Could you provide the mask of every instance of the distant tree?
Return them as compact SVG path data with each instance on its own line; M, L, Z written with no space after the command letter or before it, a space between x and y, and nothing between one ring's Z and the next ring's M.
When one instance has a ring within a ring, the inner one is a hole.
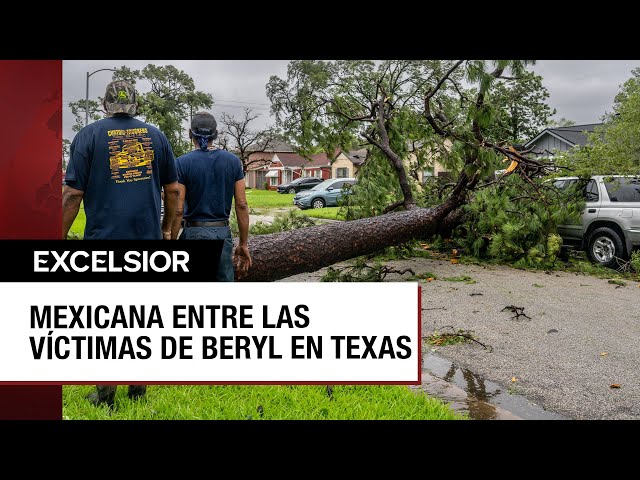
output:
M67 139L63 139L62 144L62 167L65 171L66 170L67 162L70 152L70 146L71 142Z
M552 128L569 127L575 125L576 123L575 121L567 119L563 117L558 120L550 120L547 124L545 128Z
M222 112L221 121L222 128L219 134L218 144L221 148L234 151L240 159L245 173L251 165L263 161L259 158L250 158L251 154L259 153L269 151L274 145L279 138L277 131L271 127L260 130L255 130L251 129L250 124L260 116L256 114L249 108L245 108L242 116L236 117Z
M88 104L89 115L89 121L92 122L103 118L105 112L102 107L102 101L97 101L89 99L88 103L85 98L74 102L69 102L69 107L75 118L75 123L72 128L74 132L78 132L85 126L87 106Z
M517 78L508 78L495 82L489 94L489 100L495 111L495 121L490 130L491 137L496 140L505 140L511 143L523 143L532 138L548 125L551 116L557 112L545 103L549 96L548 90L544 87L541 76L529 71L525 71Z
M587 145L570 151L563 160L569 164L574 170L575 174L586 176L593 174L621 174L640 175L640 69L635 69L632 73L632 77L622 85L620 91L615 98L613 112L605 117L606 122L589 134Z

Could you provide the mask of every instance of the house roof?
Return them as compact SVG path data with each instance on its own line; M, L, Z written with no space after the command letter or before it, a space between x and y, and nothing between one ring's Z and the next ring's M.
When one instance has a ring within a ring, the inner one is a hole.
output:
M361 165L365 160L367 155L367 151L366 149L362 149L360 150L353 150L345 154L354 165Z
M531 140L525 144L525 148L528 148L532 145L539 139L546 134L548 134L555 137L571 146L576 146L574 145L582 146L586 145L588 137L587 134L594 131L596 127L603 125L602 123L597 123L595 124L591 124L577 125L565 127L547 128Z
M307 158L295 153L276 153L277 157L284 167L314 167L329 166L330 164L329 158L326 153L314 154Z

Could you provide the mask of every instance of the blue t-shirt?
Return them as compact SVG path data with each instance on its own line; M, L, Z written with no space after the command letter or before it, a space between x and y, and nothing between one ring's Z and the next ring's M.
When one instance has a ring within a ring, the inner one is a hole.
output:
M84 192L84 206L86 217L85 239L161 239L161 186L175 182L177 177L174 155L166 137L160 130L139 120L126 116L114 116L97 121L82 129L75 137L70 147L70 158L66 173L65 183L71 187Z
M186 187L185 208L184 216L185 220L198 221L218 221L227 220L230 215L235 186L235 182L244 178L241 161L237 156L225 150L215 149L217 150L195 150L182 156L177 159L178 181Z

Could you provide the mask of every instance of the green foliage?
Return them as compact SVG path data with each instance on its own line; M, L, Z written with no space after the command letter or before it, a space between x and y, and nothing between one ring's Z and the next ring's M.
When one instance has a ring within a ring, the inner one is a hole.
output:
M616 98L613 113L605 116L606 123L588 135L588 144L581 148L575 148L564 155L558 162L565 163L574 170L574 175L585 177L595 174L604 175L622 174L635 175L640 174L640 69L634 69L632 78L625 82Z
M304 216L297 215L292 211L285 216L276 217L272 223L258 222L250 227L250 234L255 235L260 235L280 232L313 226L317 223L312 219Z
M321 282L382 282L390 274L395 274L402 275L408 273L412 274L407 280L415 280L415 272L408 268L401 270L395 268L384 264L379 260L375 260L373 265L367 264L367 257L357 257L353 264L339 267L328 267L327 271L321 278Z
M630 259L631 265L635 272L639 274L640 274L640 251L637 250L633 252Z
M496 259L502 261L515 262L515 266L533 266L540 267L553 265L559 255L563 240L556 233L558 225L577 221L584 203L577 190L561 192L540 180L535 181L538 192L535 197L527 193L525 181L516 175L509 175L499 184L477 191L474 197L465 207L465 216L462 224L455 232L457 239L470 254L480 258Z
M77 133L85 126L87 107L89 111L89 123L103 118L104 111L100 102L91 99L87 102L86 98L74 102L70 102L69 105L72 115L74 115L75 121L72 130Z
M272 223L258 221L249 228L249 235L259 235L277 233L316 225L315 220L307 217L296 214L293 210L286 215L276 217ZM237 219L233 208L231 214L229 221L233 237L239 235Z
M542 77L532 72L525 72L518 78L496 81L490 91L490 102L494 107L494 121L488 128L490 137L497 141L506 141L510 144L522 143L532 138L549 123L550 117L555 114L555 110L551 109L546 102L549 96L548 91L542 82Z
M431 255L428 250L421 249L419 241L412 241L393 246L386 247L383 251L375 255L373 258L384 261L409 259L419 257L424 257L429 258Z

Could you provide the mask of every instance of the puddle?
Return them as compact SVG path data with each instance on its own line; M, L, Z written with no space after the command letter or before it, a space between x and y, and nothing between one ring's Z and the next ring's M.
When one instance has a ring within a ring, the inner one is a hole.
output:
M445 359L429 353L423 357L422 385L411 387L421 390L450 404L455 411L468 414L471 419L484 420L532 419L557 420L567 419L566 417L545 410L538 405L531 402L524 397L516 394L510 394L497 384L486 380L467 369L462 368Z

